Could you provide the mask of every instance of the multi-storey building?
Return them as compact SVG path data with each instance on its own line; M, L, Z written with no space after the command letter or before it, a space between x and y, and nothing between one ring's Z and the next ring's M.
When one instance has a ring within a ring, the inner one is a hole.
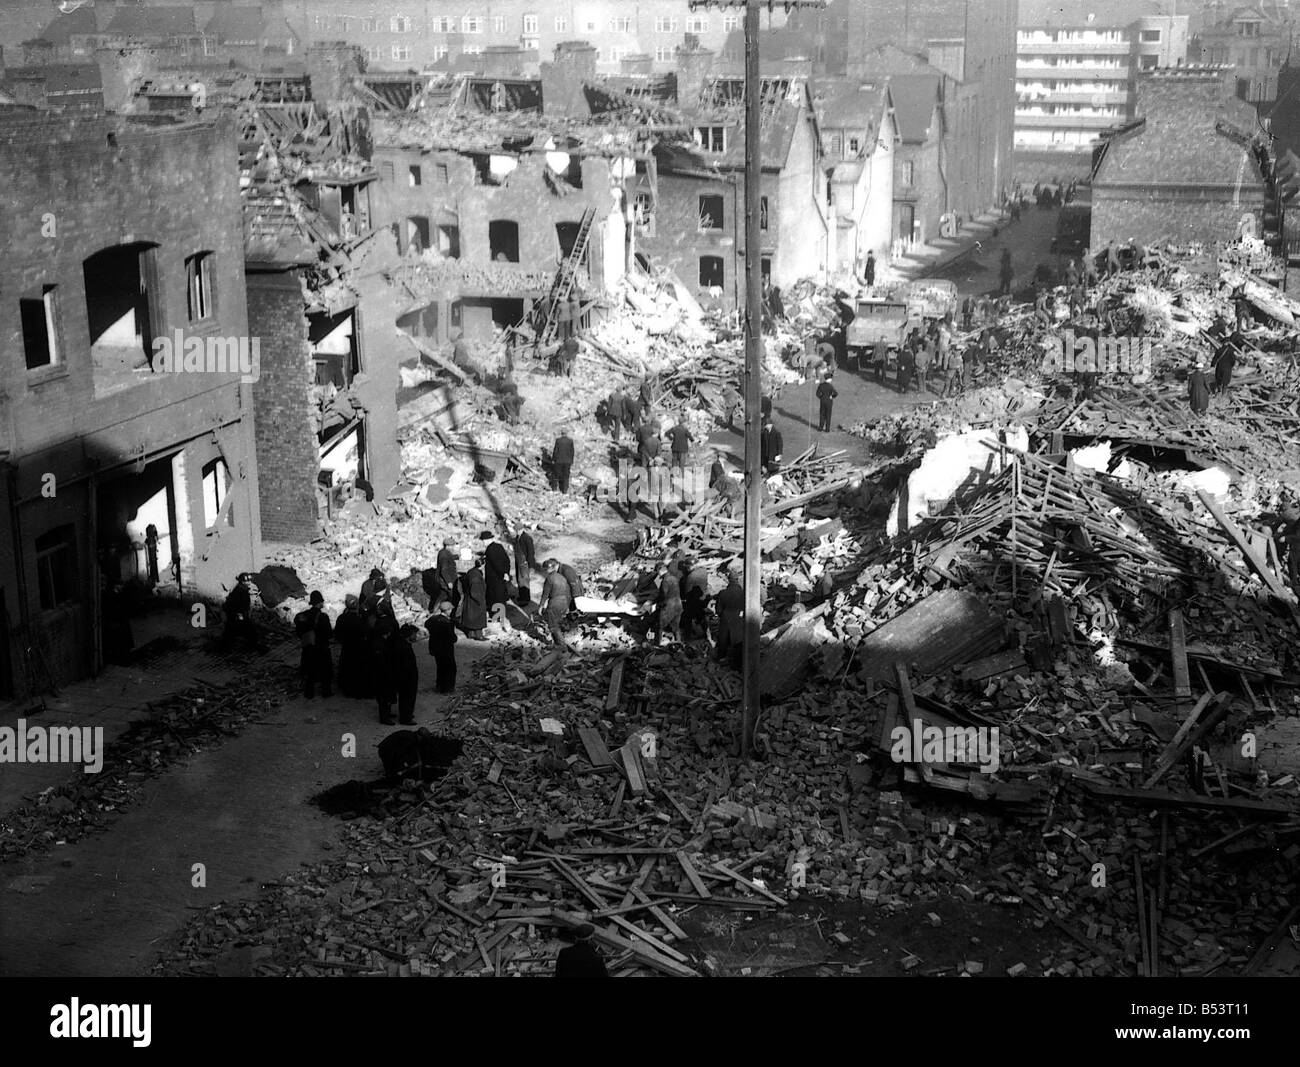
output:
M1235 8L1229 15L1201 29L1192 45L1191 54L1198 63L1232 66L1237 95L1253 103L1268 103L1278 99L1278 73L1292 53L1296 27L1288 13L1274 5Z
M0 665L0 700L94 673L105 659L103 586L132 580L178 597L220 597L239 571L255 568L260 550L251 392L257 357L247 326L235 123L230 118L148 128L101 116L16 111L0 117L0 175L8 205L7 253L0 265L0 463L6 475L4 535L0 536Z
M309 41L342 39L363 47L372 68L420 70L465 54L480 54L491 47L514 46L534 54L538 63L552 55L557 44L580 40L594 47L598 70L614 73L626 57L649 56L654 71L672 70L676 51L691 42L716 52L742 20L742 10L701 9L693 12L687 0L413 0L288 0L288 18ZM785 19L780 6L763 14L764 26L780 26Z
M1137 77L1141 71L1184 64L1188 49L1188 16L1149 16L1118 27L1091 23L1049 24L1020 28L1017 37L1017 65L1015 137L1016 150L1035 151L1050 149L1076 152L1090 147L1104 131L1134 119Z

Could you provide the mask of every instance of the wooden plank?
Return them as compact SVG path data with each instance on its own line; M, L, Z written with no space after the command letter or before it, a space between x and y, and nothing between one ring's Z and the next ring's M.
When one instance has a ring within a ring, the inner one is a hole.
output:
M632 892L636 899L644 905L649 905L648 910L671 935L683 941L687 940L688 936L684 930L674 922L672 918L663 911L659 905L651 900L639 886L634 886Z
M650 946L657 952L679 963L686 963L690 958L649 933L641 929L621 915L612 915L608 918L616 925L630 934L635 938Z
M646 787L643 769L641 765L639 749L634 741L629 741L619 750L628 784L633 796L644 796L646 792Z
M627 785L626 780L620 778L611 807L609 817L612 819L616 818L623 802Z
M913 722L917 717L917 710L906 665L900 661L895 661L893 668L898 694L906 726L911 729Z
M1020 649L1014 649L977 660L960 668L960 677L966 681L979 681L1026 666L1024 655Z
M1126 802L1148 806L1221 811L1269 819L1289 817L1293 812L1289 806L1258 801L1234 798L1224 799L1189 793L1176 793L1118 788L1077 776L1072 781L1094 797L1114 802Z
M1175 608L1169 612L1168 622L1175 696L1184 697L1191 697L1191 688L1186 646L1186 639L1184 621L1181 609Z
M1143 784L1144 788L1150 788L1172 767L1179 757L1185 741L1199 718L1213 698L1210 693L1206 693L1199 700L1185 719L1159 758L1155 769Z
M1151 975L1151 959L1150 955L1148 919L1140 857L1135 853L1133 860L1135 876L1136 911L1141 955L1139 976L1145 977Z
M614 762L603 740L595 727L583 726L578 728L579 737L589 760L593 767L599 768L614 767Z
M623 679L626 662L626 656L621 656L616 662L612 670L604 707L606 712L614 711L618 706L621 700Z
M731 878L743 886L771 900L780 906L787 906L787 902L778 896L740 874L719 861L713 864L714 869L726 876Z
M1225 515L1210 495L1203 490L1198 490L1198 497L1210 513L1241 551L1252 568L1261 578L1271 593L1278 598L1291 603L1290 595L1277 576L1249 543L1240 528Z
M679 863L696 893L702 898L707 899L712 896L684 851L676 851L676 857Z
M664 955L652 950L645 945L625 939L614 933L597 927L592 939L604 947L620 952L628 952L640 963L667 975L679 977L697 977L698 972ZM557 924L574 930L590 921L578 914L556 910L553 914Z

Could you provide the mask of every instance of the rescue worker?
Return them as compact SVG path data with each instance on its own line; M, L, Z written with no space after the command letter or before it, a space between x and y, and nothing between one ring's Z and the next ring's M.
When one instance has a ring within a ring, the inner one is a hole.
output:
M548 628L552 640L557 647L570 652L571 648L564 636L563 625L572 605L569 584L561 572L559 562L549 558L544 565L545 578L539 604L542 619Z
M679 578L668 565L664 564L658 570L659 583L656 597L653 619L656 646L660 646L665 632L674 638L680 638L680 626L683 610Z
M833 384L831 375L828 374L818 386L816 392L819 403L819 419L818 428L822 433L831 431L833 404L838 393Z
M728 584L717 596L715 604L718 617L718 627L716 641L716 653L719 661L726 661L739 670L742 660L745 605L744 591L741 582L741 565L733 562L728 569Z
M1208 409L1210 392L1204 371L1204 364L1198 360L1188 378L1189 401L1193 413L1199 416L1204 415Z

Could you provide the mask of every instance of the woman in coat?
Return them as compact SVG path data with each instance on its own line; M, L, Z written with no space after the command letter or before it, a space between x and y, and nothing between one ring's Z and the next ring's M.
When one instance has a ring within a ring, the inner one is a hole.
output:
M390 630L391 651L395 688L399 714L398 719L400 725L415 725L414 715L418 686L418 666L411 639L419 634L417 628L408 624L403 626L395 633Z
M471 639L482 640L488 617L487 610L487 593L481 557L476 557L473 568L461 578L462 601L460 607L460 626Z
M369 640L370 673L378 708L380 724L396 725L392 715L392 705L397 695L393 643L398 634L396 619L385 616L378 619Z

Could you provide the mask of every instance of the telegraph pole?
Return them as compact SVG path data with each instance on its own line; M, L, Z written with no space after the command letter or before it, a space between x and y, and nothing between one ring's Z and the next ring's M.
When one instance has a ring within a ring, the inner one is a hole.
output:
M760 708L758 671L762 613L760 582L761 507L764 483L761 459L761 376L763 363L760 206L762 161L761 152L761 79L759 33L759 6L780 6L784 9L825 7L824 0L750 0L693 0L689 7L744 7L745 51L745 210L744 247L746 286L744 387L745 419L745 505L744 514L743 585L745 600L742 684L742 720L739 751L741 758L751 758Z

